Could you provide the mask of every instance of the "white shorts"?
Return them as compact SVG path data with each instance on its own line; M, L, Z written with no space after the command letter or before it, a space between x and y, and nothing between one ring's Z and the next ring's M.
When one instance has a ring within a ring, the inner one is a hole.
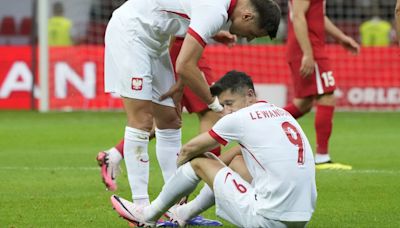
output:
M248 228L257 227L269 227L284 228L289 226L302 227L306 226L306 222L286 222L269 219L257 214L255 209L256 199L255 189L238 174L228 167L220 169L216 175L214 181L214 190L216 209L216 214L220 217L230 222L239 227L244 227Z
M113 16L108 24L105 37L105 61L104 66L105 82L105 92L115 93L123 97L132 98L142 100L149 100L155 103L167 106L174 107L173 99L169 98L159 102L159 97L168 91L175 82L174 72L169 53L167 49L157 56L151 53L141 41L137 37L137 31L133 28L129 28L117 17Z

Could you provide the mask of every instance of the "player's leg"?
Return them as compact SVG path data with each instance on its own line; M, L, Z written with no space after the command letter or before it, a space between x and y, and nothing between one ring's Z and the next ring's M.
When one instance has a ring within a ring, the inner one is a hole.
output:
M123 152L133 199L137 204L149 204L149 198L147 190L148 186L149 166L148 147L149 137L153 124L152 92L153 88L152 60L147 48L140 43L132 40L130 35L119 21L118 15L114 15L108 24L105 40L106 45L105 72L106 81L113 81L113 91L122 97L124 108L127 118L127 123L125 128Z
M328 145L332 130L332 126L335 104L335 96L331 93L329 94L323 94L317 98L316 106L315 121L316 141L317 145L316 150L316 154L315 159L317 164L320 163L325 163L331 161L328 151Z
M156 127L156 154L164 179L164 183L173 175L176 170L176 159L181 147L181 111L176 108L171 97L161 101L159 100L160 96L164 94L176 83L172 64L170 58L169 54L167 51L156 57L152 57L152 71L155 76L152 83L153 85L153 96L152 98L154 111L154 115Z
M120 162L122 161L123 157L123 151L124 139L122 139L117 145L107 150L99 152L96 158L97 162L101 169L101 175L103 182L106 186L107 190L114 191L117 189L116 179L120 172Z
M353 168L351 166L335 162L332 162L331 158L329 154L329 140L332 132L333 124L333 119L336 100L333 93L331 93L318 96L316 104L315 123L316 139L317 145L315 159L317 169L341 169L348 170Z
M178 168L176 172L168 181L164 186L162 190L158 196L150 205L145 207L132 203L125 201L121 201L119 197L113 196L111 199L113 205L117 210L120 215L129 220L134 220L143 223L154 223L165 212L170 208L184 196L192 192L196 187L200 180L193 169L191 163L189 162Z
M147 101L127 98L123 98L124 108L127 114L127 125L125 129L124 142L124 157L128 175L128 178L131 189L133 201L137 204L143 204L145 205L149 204L148 188L149 170L149 162L148 147L150 132L153 125L153 109L151 101Z
M99 152L96 158L97 162L100 167L100 172L103 182L106 186L106 190L115 191L117 188L117 178L121 172L120 163L123 159L124 155L124 149L123 151L124 143L124 138L122 138L118 144L111 148L107 150ZM152 140L155 136L155 126L153 123L153 127L150 133L149 139Z
M317 60L315 71L316 84L317 88L315 121L316 141L317 144L316 149L315 161L316 159L316 169L351 169L351 166L345 165L338 163L333 163L330 157L328 148L330 136L331 136L332 130L334 111L336 103L334 92L336 88L335 81L332 69L328 60L321 59L323 60Z
M177 110L173 107L165 106L157 104L153 104L154 110L155 121L157 126L155 130L156 138L156 152L157 160L160 166L162 172L164 183L166 183L170 177L174 174L177 168L176 164L176 160L181 147L181 120L177 114Z
M213 192L207 183L200 191L200 193L191 201L186 204L177 207L176 212L176 216L182 220L186 221L190 219L194 216L203 212L215 204L215 200ZM231 150L226 152L219 156L219 159L227 165L234 171L240 175L243 179L250 183L252 182L252 178L246 166L242 155L238 155L233 151ZM232 159L229 153L235 154ZM220 223L214 222L215 225L223 225Z

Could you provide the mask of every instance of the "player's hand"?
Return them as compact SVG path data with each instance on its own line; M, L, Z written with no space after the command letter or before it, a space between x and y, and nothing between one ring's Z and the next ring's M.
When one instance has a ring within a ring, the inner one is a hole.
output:
M311 56L303 55L300 69L300 73L303 77L307 77L311 75L314 71L315 67L315 62L313 57Z
M227 31L219 31L213 38L214 40L220 43L227 45L228 47L232 47L236 44L237 40L237 36L232 34Z
M345 36L340 42L341 45L347 50L354 54L358 54L360 51L360 45L352 38L348 36Z
M181 117L181 113L182 109L181 102L183 95L183 84L181 80L179 79L176 84L173 85L165 94L161 95L159 99L160 101L164 100L169 97L171 97L172 98L177 111L179 117Z
M177 162L177 167L179 167L189 161L189 158L185 156L181 151L178 155Z

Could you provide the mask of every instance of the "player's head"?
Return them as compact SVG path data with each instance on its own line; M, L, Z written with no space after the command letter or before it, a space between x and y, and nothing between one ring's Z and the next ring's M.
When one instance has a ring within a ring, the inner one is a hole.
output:
M252 104L256 101L256 97L253 83L250 77L246 73L235 71L228 72L214 84L211 86L210 90L213 96L218 96L220 102L224 107L224 114L231 113L248 106Z
M64 8L62 3L60 2L55 2L53 5L53 14L57 16L60 16L64 14Z
M281 14L280 8L277 3L272 0L238 0L238 4L235 8L231 18L232 24L230 28L230 33L234 34L240 37L245 37L249 41L257 37L269 36L271 38L275 38L278 30Z

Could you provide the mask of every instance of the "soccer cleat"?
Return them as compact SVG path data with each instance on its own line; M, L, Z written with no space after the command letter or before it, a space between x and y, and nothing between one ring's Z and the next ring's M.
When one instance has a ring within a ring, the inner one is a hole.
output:
M316 165L315 165L317 170L351 170L352 168L352 166L339 163L331 162L333 161L327 161L329 162L320 163L316 163Z
M207 219L199 215L193 218L188 221L187 220L187 225L192 226L221 226L223 225L220 221L216 220Z
M178 224L175 223L167 220L160 220L156 223L156 227L178 227Z
M137 226L138 227L156 227L156 223L154 222L145 221L143 217L143 207L140 207L129 201L119 197L115 195L111 195L111 202L114 208L120 216L129 222Z
M103 182L106 186L107 190L114 191L117 189L116 178L119 173L120 173L120 169L119 164L116 164L110 161L109 157L109 153L105 152L99 152L96 158L101 169L101 174Z

